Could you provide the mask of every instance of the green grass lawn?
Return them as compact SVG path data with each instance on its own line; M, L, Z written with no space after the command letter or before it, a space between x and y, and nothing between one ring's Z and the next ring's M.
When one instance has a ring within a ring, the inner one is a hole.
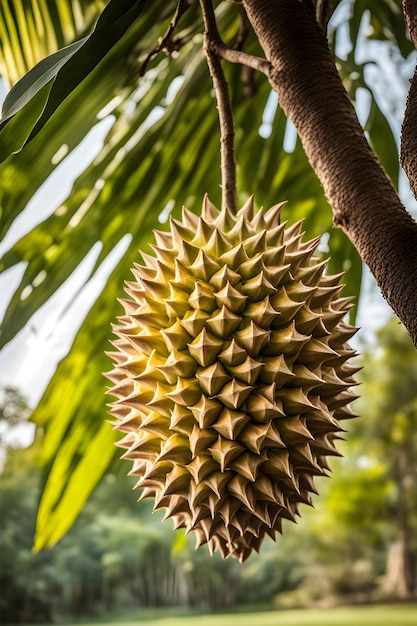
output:
M182 615L170 616L170 610L156 612L157 617L150 617L151 611L138 612L127 621L111 622L113 626L417 626L417 605L390 605L384 606L352 607L332 609L322 609L258 612L229 614L193 615ZM96 622L89 622L93 626L108 626L109 622Z

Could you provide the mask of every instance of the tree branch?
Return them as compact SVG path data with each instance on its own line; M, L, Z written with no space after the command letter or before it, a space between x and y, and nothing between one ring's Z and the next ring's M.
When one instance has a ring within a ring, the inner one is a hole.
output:
M235 42L233 48L237 50L242 50L245 42L249 34L250 30L250 24L245 11L241 5L240 8L240 26L238 34Z
M316 7L316 18L318 22L325 32L327 32L328 23L333 11L332 0L317 0Z
M205 28L204 39L204 50L216 94L220 125L221 147L221 168L222 190L222 208L227 208L236 213L238 207L236 185L236 166L234 154L234 130L233 113L226 80L221 65L220 58L214 50L214 45L222 41L218 32L214 11L211 0L200 0Z
M410 86L402 128L400 162L409 180L411 189L417 199L417 99L417 67ZM403 0L403 10L413 44L417 49L417 3L412 0Z
M224 44L222 40L212 40L209 45L215 54L218 56L229 62L245 65L253 69L261 72L268 76L270 67L270 63L266 60L261 58L233 48L230 48Z
M269 76L270 84L279 94L279 104L295 125L309 160L323 187L333 211L335 226L342 227L374 274L384 296L403 323L417 346L417 225L402 205L394 188L379 163L368 143L337 72L325 34L309 8L302 2L291 0L242 0L248 17L271 66Z
M174 51L180 49L182 42L178 39L174 41L172 38L174 31L179 21L184 14L192 5L192 0L179 0L176 9L165 34L160 41L160 42L145 58L141 66L140 73L140 77L144 76L149 62L162 51L165 50L170 54Z

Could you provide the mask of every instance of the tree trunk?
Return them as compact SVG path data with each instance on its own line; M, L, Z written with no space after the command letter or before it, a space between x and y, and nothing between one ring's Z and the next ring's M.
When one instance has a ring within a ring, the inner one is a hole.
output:
M410 517L407 494L407 481L410 465L410 461L406 446L403 445L399 447L397 455L397 475L398 497L398 509L399 541L401 548L402 568L399 583L401 595L402 599L410 599L413 594L413 576L412 567L413 559L410 540L411 536L411 532L409 520Z
M404 119L402 128L401 145L401 164L409 179L411 188L415 197L417 197L417 135L416 131L417 125L417 68L416 70L409 91ZM417 3L413 0L403 0L403 8L410 34L411 40L417 48Z
M398 540L390 545L387 555L386 569L386 573L381 579L381 583L380 590L382 594L382 598L397 599L401 599L403 600L410 599L410 596L404 576L404 553L401 540Z
M271 66L269 78L271 86L278 93L280 106L295 125L307 156L321 183L333 211L334 225L343 229L373 273L385 298L404 324L417 347L417 225L402 205L395 190L368 143L338 74L324 31L317 22L311 2L296 0L242 0L248 17Z

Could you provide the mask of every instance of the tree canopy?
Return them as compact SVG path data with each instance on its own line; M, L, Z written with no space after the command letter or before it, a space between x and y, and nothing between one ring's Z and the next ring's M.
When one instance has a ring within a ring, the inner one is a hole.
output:
M0 341L5 347L91 254L93 266L85 283L91 281L116 247L119 256L100 295L88 313L65 359L61 362L32 417L43 435L40 459L48 474L38 517L37 548L53 544L67 531L97 482L116 457L113 434L105 420L105 382L101 373L110 367L105 353L110 336L110 322L121 313L117 298L140 249L146 252L155 227L162 228L169 215L178 216L182 205L198 212L204 192L220 206L219 141L217 110L203 49L203 21L198 1L170 1L122 0L69 2L37 0L31 3L3 2L0 8L0 71L9 88L0 122L0 231L3 238L50 175L60 170L73 151L82 152L91 129L103 126L103 147L72 184L71 194L56 206L53 202L36 225L5 248L0 263L2 272L20 264L23 270L3 318ZM397 143L389 115L385 113L369 68L378 61L361 58L357 47L371 40L384 47L398 68L414 49L399 0L303 1L274 2L215 2L216 23L223 42L237 54L237 60L265 57L269 65L269 80L248 64L223 63L231 95L235 129L238 198L240 205L253 193L257 206L288 200L285 216L292 222L303 217L309 236L327 235L332 272L345 270L346 293L359 296L363 256L369 262L386 296L402 311L410 332L417 324L407 311L414 301L397 278L379 263L394 241L407 252L388 266L400 276L408 266L408 292L414 289L412 239L402 235L415 224L404 217L395 191L400 171ZM369 106L362 111L361 151L367 138L391 182L367 153L378 180L384 181L378 196L368 174L368 159L363 164L350 135L358 135L357 122L340 117L338 99L307 103L305 93L324 97L343 86L353 104L366 92ZM307 136L317 117L309 121L308 110L321 107L336 124L336 146L329 144L319 125L311 143ZM325 31L335 62L324 61L334 81L327 84L312 37L325 41ZM388 227L372 207L394 204L405 230ZM346 178L342 158L352 154L364 173L356 185ZM289 47L277 48L266 30L271 10L278 28L292 34L282 39ZM331 161L334 152L338 166L332 174L314 146L318 142ZM300 62L293 82L278 68L288 58L289 73ZM364 242L359 233L377 230L379 239ZM348 208L364 208L359 218L349 220ZM414 149L404 147L403 161L407 166ZM294 119L300 138L295 138L288 115ZM342 178L352 193L343 199ZM412 35L413 13L405 10Z

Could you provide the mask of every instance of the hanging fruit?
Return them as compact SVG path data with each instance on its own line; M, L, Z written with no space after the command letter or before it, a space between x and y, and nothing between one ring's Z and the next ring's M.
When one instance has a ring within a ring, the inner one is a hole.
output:
M111 406L116 428L126 434L119 445L127 450L122 457L133 462L131 473L139 478L137 486L144 489L141 497L155 498L154 509L164 508L176 527L196 533L198 546L207 542L210 550L245 561L253 549L258 550L265 535L273 536L281 531L283 517L292 520L299 514L298 503L310 503L310 493L316 493L313 477L327 474L327 455L336 455L335 441L341 430L340 421L353 416L348 404L356 397L350 389L356 368L347 361L356 353L346 343L356 330L344 320L351 300L340 296L339 276L326 275L326 262L315 255L318 240L302 242L301 221L291 226L279 223L280 205L254 214L252 198L235 215L225 207L220 211L205 197L200 218L184 208L182 221L171 220L171 232L155 232L154 256L142 253L144 264L133 267L134 280L126 285L129 298L122 301L126 313L115 327L114 369L106 375L114 384L109 393L118 398Z

